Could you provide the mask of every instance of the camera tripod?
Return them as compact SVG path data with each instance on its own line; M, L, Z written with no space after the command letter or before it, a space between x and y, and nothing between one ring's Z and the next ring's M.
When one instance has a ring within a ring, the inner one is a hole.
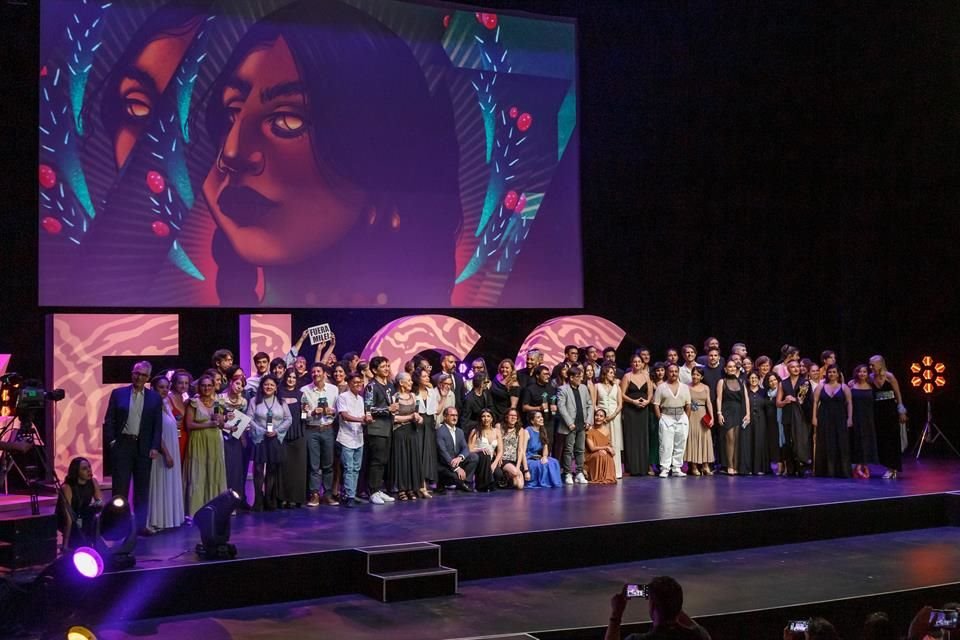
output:
M30 492L31 513L39 516L39 484L51 474L46 458L45 444L30 414L26 413L20 416L19 427L14 426L16 418L12 417L0 428L0 477L3 483L3 492L9 495L9 472L15 471ZM43 477L31 480L13 457L14 452L26 454L32 450L35 454L37 466ZM55 486L59 496L60 486L59 480L54 472L53 477Z
M919 460L923 447L925 442L933 443L941 439L947 444L954 454L960 457L960 453L957 449L933 421L932 406L931 400L927 398L927 417L921 434L916 446L916 454L915 458Z

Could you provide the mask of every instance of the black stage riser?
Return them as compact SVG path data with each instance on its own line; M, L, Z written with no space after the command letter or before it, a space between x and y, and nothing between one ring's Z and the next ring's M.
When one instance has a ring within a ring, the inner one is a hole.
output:
M918 610L925 605L938 606L948 602L960 600L960 582L930 587L792 606L707 616L697 616L696 620L710 632L712 638L720 639L755 638L781 638L787 621L818 616L829 620L837 629L841 638L861 638L863 631L863 622L869 614L880 611L887 613L904 635L910 622ZM595 640L602 637L605 627L585 627L576 629L559 629L529 633L538 640ZM624 625L621 629L622 638L630 633L643 632L650 630L650 623ZM784 581L789 580L790 576L784 575Z
M960 496L949 494L924 495L720 514L691 518L669 519L439 541L444 565L458 570L460 581L671 557L953 525L960 510ZM236 560L151 569L145 567L101 576L90 584L83 597L89 611L99 619L141 619L310 599L361 592L366 569L366 555L355 549L245 559L241 556Z
M480 539L462 539L439 541L445 564L458 569L461 581L638 561L650 559L728 551L743 549L952 525L948 518L947 500L955 511L960 512L960 495L932 494L917 496L709 515L697 517L646 521L559 530L538 531ZM500 558L500 562L490 562L488 551Z

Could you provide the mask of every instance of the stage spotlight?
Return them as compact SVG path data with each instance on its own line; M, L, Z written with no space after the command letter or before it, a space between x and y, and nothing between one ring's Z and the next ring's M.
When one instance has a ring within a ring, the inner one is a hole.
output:
M137 541L136 522L134 515L127 500L121 496L114 496L97 516L97 548L110 570L120 570L132 568L137 563L132 553Z
M91 579L98 577L103 573L104 567L104 563L102 557L95 549L88 547L78 547L73 554L73 564L76 570L84 577Z
M70 627L67 632L66 637L67 640L97 640L97 636L88 628L79 625Z
M196 512L193 520L201 535L201 543L196 546L196 551L199 556L209 559L231 559L237 556L237 550L235 546L229 543L231 514L241 502L239 494L233 490L228 490L213 499Z

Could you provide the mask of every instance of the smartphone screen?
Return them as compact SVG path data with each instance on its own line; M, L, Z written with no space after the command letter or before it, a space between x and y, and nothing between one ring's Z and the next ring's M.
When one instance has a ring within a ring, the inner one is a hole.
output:
M931 611L930 623L932 627L936 629L956 629L960 620L960 611L949 609L947 610L935 609Z
M625 587L625 595L628 599L633 598L647 598L647 585L643 584L627 584Z
M809 624L809 620L792 620L788 626L790 631L797 632L806 632L808 628Z

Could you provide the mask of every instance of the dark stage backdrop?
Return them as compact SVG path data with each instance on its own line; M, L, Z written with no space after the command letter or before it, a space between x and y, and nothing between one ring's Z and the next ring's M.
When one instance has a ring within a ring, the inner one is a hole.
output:
M523 8L578 19L580 66L581 198L585 311L607 317L627 329L621 358L642 342L661 354L665 347L717 334L725 348L735 340L746 340L753 355L771 354L785 341L799 345L808 356L833 347L845 369L880 351L903 381L910 360L929 350L947 362L951 385L936 401L938 423L956 436L960 349L957 339L958 175L957 151L960 147L960 6L949 2L866 7L820 3L729 3L590 2L543 0L523 2ZM42 371L43 313L68 309L37 308L36 91L38 11L33 2L25 7L3 5L0 26L6 46L2 48L6 95L0 102L3 149L3 307L0 352L13 352L16 370ZM510 355L537 323L569 310L453 310L485 335L475 349L496 358ZM236 310L185 311L181 351L186 367L200 369L216 346L236 344ZM333 322L346 348L359 347L384 318L384 312L316 312L315 318ZM578 240L574 237L541 255L524 254L533 277L559 268L576 253ZM369 267L398 278L403 255L377 256ZM921 417L919 401L906 390L914 425ZM488 2L493 10L518 6L518 2ZM311 321L298 311L294 325Z

